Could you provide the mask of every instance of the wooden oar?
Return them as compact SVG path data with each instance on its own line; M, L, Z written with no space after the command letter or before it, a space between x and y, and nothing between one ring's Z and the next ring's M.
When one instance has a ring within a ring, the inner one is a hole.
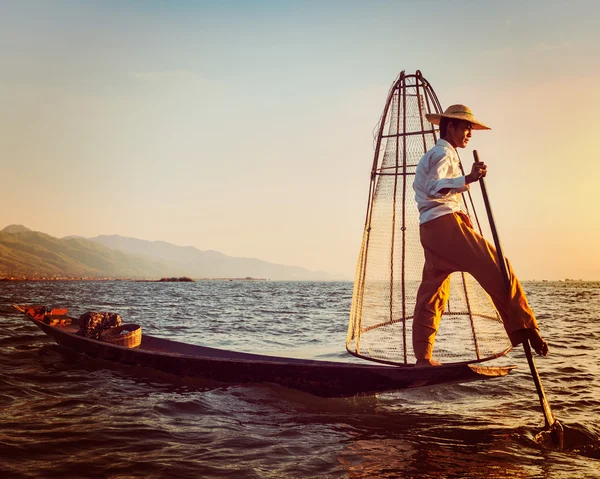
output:
M536 367L529 342L527 339L523 342L523 346L538 395L545 419L545 428L550 431L554 444L562 448L564 439L563 436L563 427L556 419L552 411L544 391L539 374ZM508 291L510 291L510 280L506 266L506 262L502 250L485 184L484 178L482 176L479 180L492 234L498 257L502 274ZM479 154L475 149L473 152L475 162L479 162Z

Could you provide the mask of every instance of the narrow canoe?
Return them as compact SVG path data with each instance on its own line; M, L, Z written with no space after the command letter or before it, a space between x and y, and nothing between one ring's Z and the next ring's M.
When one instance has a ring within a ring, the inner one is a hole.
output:
M72 324L65 326L52 326L27 314L25 306L13 305L14 309L22 313L57 343L66 348L95 358L131 366L143 367L184 378L200 378L221 383L273 383L323 397L343 397L368 394L447 383L462 383L507 375L516 366L484 366L465 363L457 363L428 368L417 368L412 365L395 366L374 364L362 364L288 358L237 352L183 343L143 334L140 347L130 348L84 337L76 334L78 327Z

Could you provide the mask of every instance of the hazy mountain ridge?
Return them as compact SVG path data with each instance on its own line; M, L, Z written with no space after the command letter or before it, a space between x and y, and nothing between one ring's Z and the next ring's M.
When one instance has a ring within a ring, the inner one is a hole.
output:
M28 228L22 225L9 225L2 230L2 232L11 233L17 233L33 231Z
M298 267L274 264L256 259L231 257L216 251L203 251L191 246L178 246L162 241L149 241L112 235L101 235L94 238L85 238L78 236L59 238L31 230L21 225L11 225L0 231L0 276L50 277L54 276L75 277L146 278L158 278L166 276L190 276L196 278L241 278L248 277L278 280L331 280L335 278L325 272L314 272Z
M181 272L163 263L107 248L95 242L79 238L61 239L39 232L29 230L15 233L6 232L5 230L0 231L0 273L4 276L30 276L34 277L55 276L78 277L150 277L177 274Z
M186 268L186 275L194 277L235 278L245 277L264 278L276 280L330 280L337 279L327 273L310 271L300 267L275 264L252 258L244 258L228 256L217 251L209 250L204 251L191 246L179 246L162 241L149 241L115 235L101 235L89 239L109 248L163 261L178 268Z

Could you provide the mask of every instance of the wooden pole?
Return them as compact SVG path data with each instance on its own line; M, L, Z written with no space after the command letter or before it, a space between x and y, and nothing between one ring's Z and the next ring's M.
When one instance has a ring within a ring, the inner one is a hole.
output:
M550 429L552 439L555 445L563 446L563 430L562 426L556 419L552 411L544 391L539 374L537 370L529 342L527 339L523 342L523 346L537 392L544 416L546 429ZM493 238L497 253L501 271L508 291L510 291L510 280L506 264L505 258L503 254L488 195L484 179L482 176L479 180ZM475 163L480 161L478 151L474 150L473 153Z

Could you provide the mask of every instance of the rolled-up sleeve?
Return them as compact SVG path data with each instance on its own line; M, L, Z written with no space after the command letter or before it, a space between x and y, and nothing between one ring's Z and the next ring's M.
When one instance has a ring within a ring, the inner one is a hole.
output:
M426 183L425 188L428 196L434 198L441 198L470 190L465 180L465 176L461 176L453 178L447 178L446 176L452 165L452 158L443 151L430 157L430 163L429 174ZM444 189L449 189L444 194L439 192Z

